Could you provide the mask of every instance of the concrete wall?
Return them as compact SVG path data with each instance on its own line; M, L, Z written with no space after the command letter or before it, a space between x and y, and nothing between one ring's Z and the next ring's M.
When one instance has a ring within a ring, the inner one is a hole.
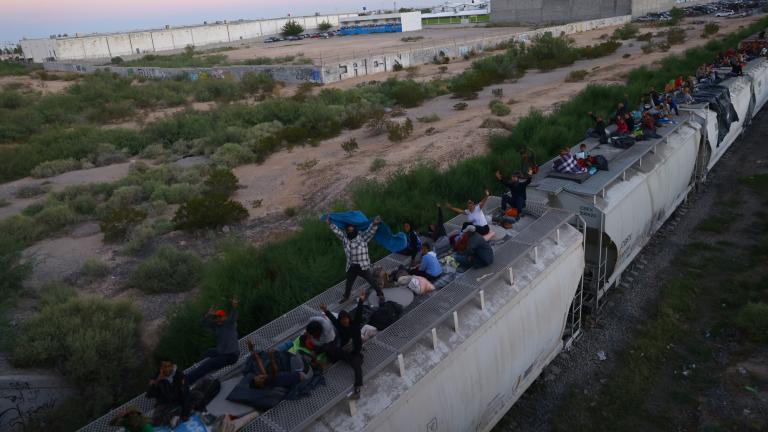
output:
M93 73L99 70L109 71L122 76L140 76L153 79L168 79L178 76L185 76L191 80L206 79L224 79L238 81L248 72L265 72L276 80L291 83L300 83L305 82L322 83L322 74L320 66L308 65L295 65L253 66L247 65L210 68L169 68L147 67L126 67L98 66L87 64L79 64L56 62L43 63L45 70L81 73Z
M422 30L422 25L421 12L409 12L407 13L401 13L400 15L402 27L402 32L417 31Z
M513 33L474 40L437 45L432 47L418 48L391 54L375 54L357 58L347 59L323 65L323 82L327 83L340 81L345 79L393 70L394 65L398 63L404 67L430 63L437 56L443 55L453 58L460 57L471 51L480 52L494 48L498 45L511 39L523 41L527 41L537 34L548 32L558 35L562 33L571 34L609 26L620 25L630 21L631 16L623 16L584 21L548 27L526 32Z
M73 390L63 379L52 374L48 375L30 374L32 375L0 375L0 426L0 430L11 432L21 432L34 420L39 420L41 414L54 408L58 403L72 396Z
M316 31L320 23L326 21L337 27L341 18L357 15L353 14L342 14L272 19L256 21L241 21L227 23L133 32L92 35L81 37L72 37L52 39L28 39L20 41L26 58L40 63L52 57L56 60L79 60L83 59L94 60L108 59L117 56L125 56L183 49L187 46L203 47L209 45L226 43L278 34L289 19L295 20L304 27L307 32Z
M632 14L632 7L631 2L636 0L493 0L491 7L491 21L499 23L560 23L628 15Z

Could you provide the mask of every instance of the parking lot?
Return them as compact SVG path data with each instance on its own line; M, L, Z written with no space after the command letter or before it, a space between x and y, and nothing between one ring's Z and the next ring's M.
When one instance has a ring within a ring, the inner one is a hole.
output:
M709 16L717 18L732 18L750 16L760 9L768 5L768 0L725 0L706 4L682 7L685 17L698 17ZM668 21L672 19L670 12L648 14L635 19L638 22Z

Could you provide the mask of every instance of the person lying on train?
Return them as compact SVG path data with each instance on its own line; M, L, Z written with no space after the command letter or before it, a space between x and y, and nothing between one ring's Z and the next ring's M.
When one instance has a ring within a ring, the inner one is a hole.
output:
M477 233L474 225L469 225L463 230L463 234L468 237L468 241L466 249L463 253L456 253L452 256L463 268L481 268L489 266L493 263L494 255L493 250L483 236Z
M579 165L578 162L570 152L571 149L565 148L560 151L560 157L554 160L553 165L554 170L560 173L567 173L578 174L587 172L587 169Z

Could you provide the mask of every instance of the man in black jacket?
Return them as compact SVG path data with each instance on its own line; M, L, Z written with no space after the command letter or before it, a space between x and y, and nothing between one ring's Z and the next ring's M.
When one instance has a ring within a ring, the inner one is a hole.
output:
M330 312L325 304L320 305L321 310L325 313L326 317L332 322L336 330L337 337L334 342L325 346L323 350L333 362L340 361L344 361L350 365L354 371L354 392L351 399L359 399L363 382L362 365L363 361L362 350L362 337L361 335L363 304L365 297L365 290L361 289L353 319L347 311L340 311L337 318ZM345 347L351 341L352 343L351 350Z
M590 111L587 115L595 121L595 127L588 129L587 134L587 138L595 138L599 139L600 143L608 143L608 138L606 130L606 126L605 122L601 116L596 116Z
M530 170L526 176L518 172L512 174L509 180L504 179L500 172L498 170L495 174L497 179L509 189L510 193L509 195L505 194L502 197L501 209L504 213L508 205L516 208L518 212L517 218L521 218L525 207L527 198L527 187L531 182L532 179Z
M182 421L188 420L191 410L190 388L185 375L173 362L167 359L161 359L159 367L159 371L155 378L149 381L149 387L146 393L149 398L156 399L156 404L153 415L153 425L169 425L171 418L175 415L179 415Z

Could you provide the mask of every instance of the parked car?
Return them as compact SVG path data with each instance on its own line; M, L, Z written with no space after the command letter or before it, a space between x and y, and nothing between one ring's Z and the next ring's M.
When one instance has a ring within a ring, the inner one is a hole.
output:
M282 39L275 37L269 37L264 40L264 43L272 43L280 41Z
M716 17L727 17L735 15L735 12L730 10L724 10L726 11L722 11L715 14Z

